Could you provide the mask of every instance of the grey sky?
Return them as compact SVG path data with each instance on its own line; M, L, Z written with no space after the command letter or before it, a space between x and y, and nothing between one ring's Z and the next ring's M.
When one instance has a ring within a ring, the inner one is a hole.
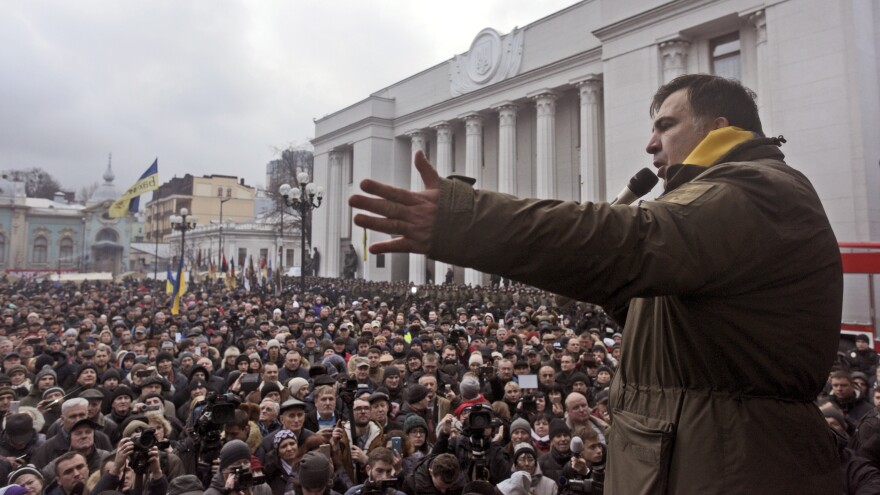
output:
M244 177L248 184L264 183L265 164L276 156L275 149L292 144L305 144L314 132L312 119L343 108L388 85L466 51L480 29L491 26L503 34L572 4L575 0L514 0L421 2L407 1L133 1L0 1L0 57L5 71L0 81L0 169L41 167L57 177L66 189L74 190L100 179L111 151L118 190L129 187L157 156L162 182L175 175L216 173Z

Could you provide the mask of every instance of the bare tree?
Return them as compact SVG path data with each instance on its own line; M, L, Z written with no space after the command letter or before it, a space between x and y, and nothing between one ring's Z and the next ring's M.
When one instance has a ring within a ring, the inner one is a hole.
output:
M34 167L26 170L10 170L2 174L14 181L25 182L25 192L28 197L37 198L53 199L55 193L61 190L61 185L52 175L38 167Z
M274 199L275 206L274 210L279 213L284 204L278 191L281 185L286 183L293 187L300 187L296 176L300 170L307 173L310 180L314 181L314 155L310 147L306 145L298 146L291 145L284 149L275 149L280 157L270 162L269 167L267 194ZM284 229L297 228L300 222L299 214L286 208L284 217L285 221ZM310 211L302 221L307 244L311 246L311 214Z
M88 201L95 193L100 186L99 182L96 181L91 184L82 187L79 191L77 195L78 201L82 204L86 204Z

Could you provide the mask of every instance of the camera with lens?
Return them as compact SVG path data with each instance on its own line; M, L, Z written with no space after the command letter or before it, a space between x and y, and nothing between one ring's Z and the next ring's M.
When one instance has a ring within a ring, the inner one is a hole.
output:
M484 437L486 428L494 428L497 424L493 417L493 410L488 404L476 404L471 407L470 413L463 423L463 432L466 437Z
M537 413L537 398L532 393L528 393L522 396L521 403L521 410L526 413Z
M224 425L234 422L235 411L240 401L236 395L229 393L219 395L214 392L209 392L205 399L195 406L192 413L193 423L192 433L194 438L197 452L197 469L199 477L203 484L210 483L212 463L219 455L222 444L221 433Z
M398 479L396 478L384 479L386 480L377 481L367 480L363 485L361 491L361 495L394 495L397 491Z
M249 466L240 466L232 469L229 473L234 475L235 482L234 483L233 492L241 492L247 489L265 482L264 477L255 475L251 470Z
M480 366L479 371L480 379L484 381L493 378L495 374L495 367L490 365Z
M576 494L597 495L602 495L604 491L605 472L604 465L600 466L595 466L588 472L586 476L570 479L562 477L559 480L560 495Z
M133 444L133 451L128 465L137 473L142 473L146 471L147 466L149 459L149 452L151 448L158 445L158 440L156 436L154 428L148 428L139 433L133 434L130 438Z

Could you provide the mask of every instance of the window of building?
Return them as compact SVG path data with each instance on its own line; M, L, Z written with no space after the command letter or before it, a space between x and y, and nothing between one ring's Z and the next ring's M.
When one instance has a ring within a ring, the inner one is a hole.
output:
M118 234L114 230L110 229L103 229L96 235L96 240L100 242L100 241L117 242L118 238Z
M34 239L33 246L33 259L34 263L48 263L48 243L47 239L43 236L38 236Z
M231 188L227 188L226 191L226 196L227 198L231 198L232 196L232 190Z
M61 239L59 247L59 255L61 263L69 264L73 263L74 249L74 244L72 238L66 237Z
M735 32L710 40L710 51L711 69L713 74L724 77L739 80L741 79L741 47L739 33Z
M247 249L245 248L239 248L238 250L237 265L240 266L244 266L246 262L247 254Z
M379 268L385 268L385 254L380 254L376 255L376 267Z
M223 189L222 187L218 187L217 190L217 196L219 197L223 197Z
M287 249L285 255L285 266L293 266L294 264L294 249Z

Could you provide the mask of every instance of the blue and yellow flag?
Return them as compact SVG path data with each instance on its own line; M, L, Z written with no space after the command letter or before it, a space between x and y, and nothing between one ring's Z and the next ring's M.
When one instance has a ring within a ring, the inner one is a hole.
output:
M117 199L110 207L108 214L111 218L123 218L130 212L136 212L139 207L139 196L144 193L158 189L159 185L157 159L155 159L151 166L143 173L139 180Z
M182 255L181 257L177 272L177 277L173 282L174 289L173 298L173 303L171 311L172 315L177 315L180 311L180 304L182 295L186 292L186 286L184 266L184 258Z

